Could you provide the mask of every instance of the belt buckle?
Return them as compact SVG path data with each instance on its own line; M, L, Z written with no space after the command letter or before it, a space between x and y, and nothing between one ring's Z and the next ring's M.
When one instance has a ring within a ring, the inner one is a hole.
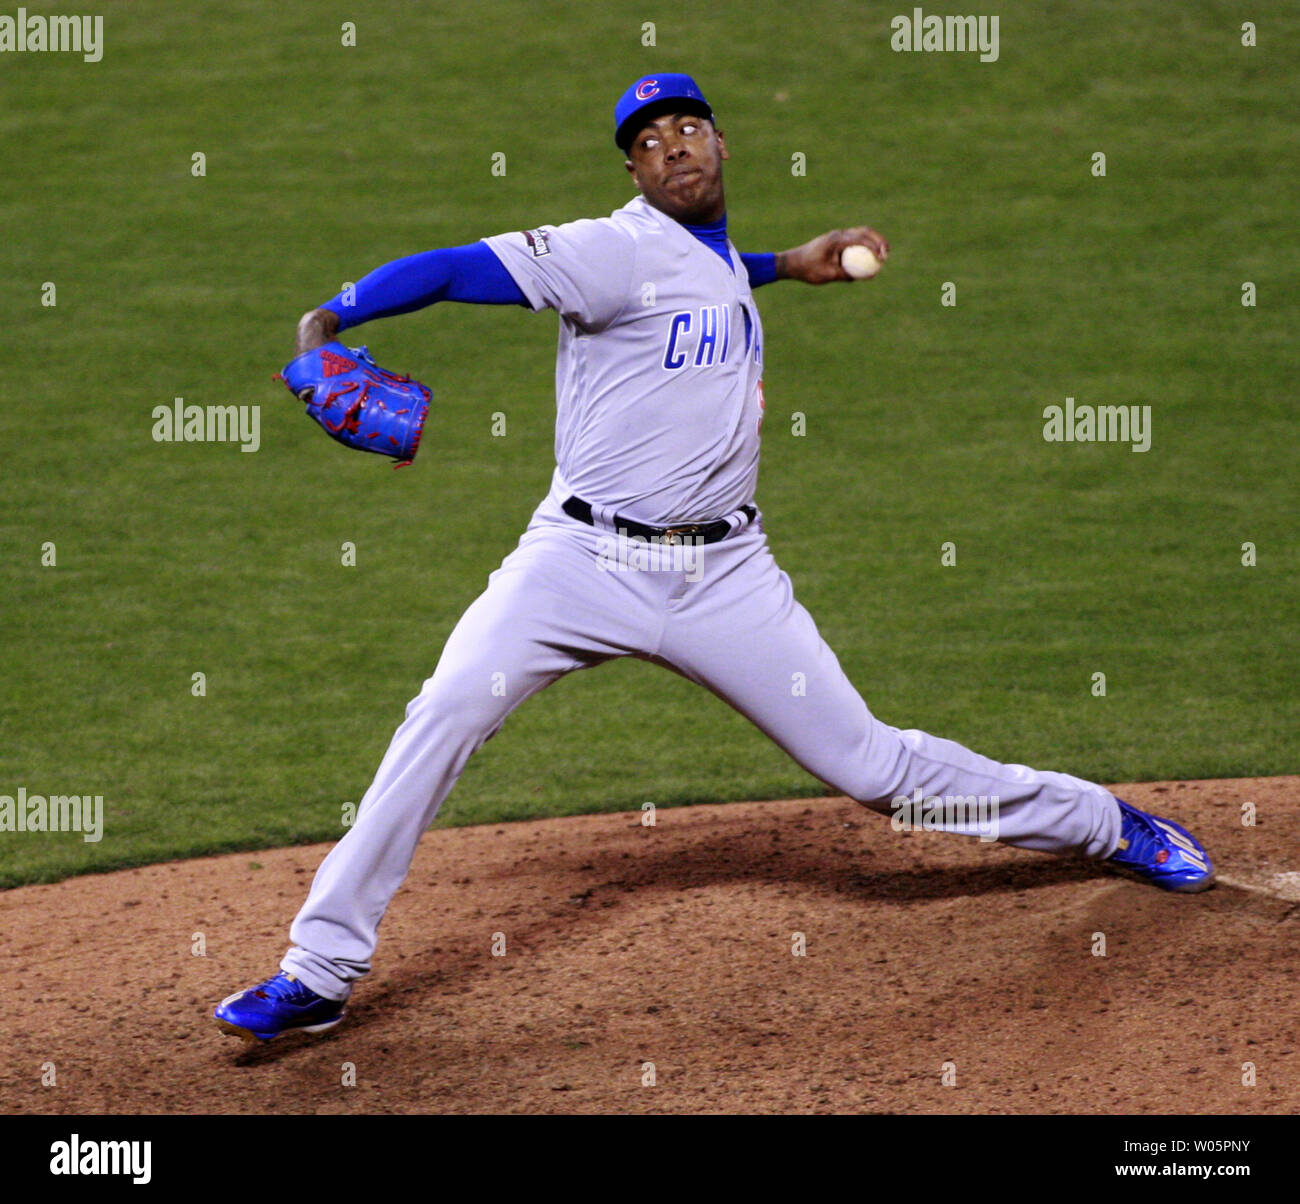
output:
M663 542L675 546L681 542L681 536L698 531L701 524L688 524L680 526L664 528Z

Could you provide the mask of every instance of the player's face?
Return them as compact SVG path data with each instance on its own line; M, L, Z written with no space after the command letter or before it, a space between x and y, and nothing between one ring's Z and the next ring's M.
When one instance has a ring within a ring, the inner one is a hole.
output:
M719 220L725 212L722 178L722 161L729 158L722 133L717 131L709 119L693 114L665 114L648 123L638 133L632 143L626 165L647 202L676 220L690 222L705 222Z

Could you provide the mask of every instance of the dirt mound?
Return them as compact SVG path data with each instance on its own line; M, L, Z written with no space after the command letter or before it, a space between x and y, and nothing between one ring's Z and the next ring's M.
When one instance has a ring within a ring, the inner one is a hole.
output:
M1221 886L1201 896L1173 896L1114 876L1103 868L938 834L893 832L886 821L841 798L660 810L653 828L627 813L428 833L384 926L374 974L355 991L348 1021L324 1037L291 1036L254 1051L220 1034L208 1016L219 998L273 972L324 846L225 856L13 890L0 895L2 1100L4 1112L984 1112L1293 1113L1300 1109L1300 1037L1293 993L1300 967L1300 777L1124 786L1117 791L1136 804L1179 818L1201 836L1219 865ZM1245 802L1256 805L1257 825L1242 824ZM504 933L505 956L493 956L495 934Z

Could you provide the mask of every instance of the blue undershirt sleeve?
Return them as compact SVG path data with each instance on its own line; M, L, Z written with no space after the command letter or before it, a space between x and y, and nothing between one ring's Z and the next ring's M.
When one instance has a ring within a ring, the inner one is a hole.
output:
M375 319L411 312L445 300L482 304L512 304L528 306L527 299L491 248L482 242L427 251L384 264L356 283L348 304L342 292L322 305L339 317L339 332Z
M776 253L741 253L740 257L746 268L751 289L776 281Z

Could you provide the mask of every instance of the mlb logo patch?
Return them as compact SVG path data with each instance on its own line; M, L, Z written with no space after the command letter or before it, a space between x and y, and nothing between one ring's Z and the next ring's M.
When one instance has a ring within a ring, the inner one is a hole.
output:
M539 257L550 253L548 236L542 229L525 230L523 234L535 257Z

